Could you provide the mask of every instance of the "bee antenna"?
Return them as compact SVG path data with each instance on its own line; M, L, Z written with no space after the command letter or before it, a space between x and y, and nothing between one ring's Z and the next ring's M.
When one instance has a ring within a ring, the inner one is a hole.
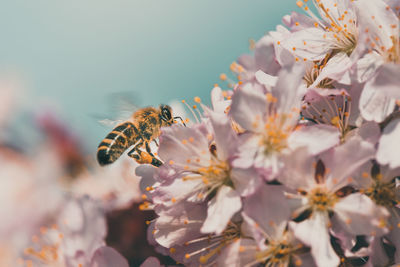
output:
M172 119L180 119L183 125L186 127L186 125L184 121L180 116L177 116Z

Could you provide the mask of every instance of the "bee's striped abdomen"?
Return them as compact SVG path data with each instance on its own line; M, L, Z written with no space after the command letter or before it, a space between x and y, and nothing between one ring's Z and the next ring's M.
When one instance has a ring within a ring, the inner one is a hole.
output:
M100 165L104 165L112 163L118 159L123 153L123 152L137 141L138 131L134 125L130 122L126 122L120 125L119 125L110 132L103 141L99 144L97 152L97 159Z

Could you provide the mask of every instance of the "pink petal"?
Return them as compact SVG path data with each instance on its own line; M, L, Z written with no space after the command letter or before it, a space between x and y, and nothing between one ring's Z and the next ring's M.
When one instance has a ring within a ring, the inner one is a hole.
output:
M337 128L333 126L325 125L321 125L317 125L301 127L300 129L293 132L290 136L288 140L289 147L293 150L300 147L306 147L311 155L316 155L340 143L340 134Z
M393 208L390 220L390 222L393 227L393 228L387 236L390 241L394 244L396 248L395 257L395 262L400 262L400 230L399 223L400 213L400 209L398 208Z
M359 59L353 67L353 70L355 73L356 78L357 82L362 83L367 81L373 77L379 68L384 62L382 58L377 52L373 51L372 53L368 53L364 55L361 59Z
M315 81L314 82L310 87L313 88L313 87L317 87L320 82L326 78L330 78L334 80L340 80L347 71L351 68L353 63L347 55L347 54L343 52L337 54L331 58L322 70Z
M400 98L400 92L399 88L400 80L400 69L398 64L384 64L379 70L378 74L377 75L374 79L372 84L371 84L375 89L380 91L389 97L396 98L396 99Z
M269 35L267 35L263 37L258 41L257 42L255 46L254 56L256 65L254 66L256 67L255 71L260 70L266 73L273 74L275 74L279 68L279 65L275 62L274 39Z
M211 92L211 98L212 106L214 111L220 113L224 113L227 108L231 103L231 101L229 100L225 100L224 95L223 97L222 91L220 87L214 87Z
M254 168L245 169L233 168L231 171L231 178L233 182L235 190L242 196L247 196L253 193L258 189L261 184L261 179Z
M293 228L295 236L301 241L307 245L311 247L311 253L316 263L320 267L336 267L340 263L340 259L336 254L331 246L330 240L330 236L327 229L328 221L329 220L327 215L323 213L315 212L312 217L302 222L297 224L293 223L291 226Z
M169 248L176 245L182 245L186 242L200 236L201 234L199 230L206 215L206 209L205 205L200 205L186 203L178 204L182 207L173 207L175 208L168 211L159 213L160 217L155 220L155 230L154 237L157 242L164 247ZM177 209L175 212L174 209Z
M354 136L348 140L342 145L337 147L328 153L325 153L322 158L326 168L327 168L331 171L327 173L327 185L333 192L351 182L350 178L354 173L360 167L369 160L373 158L375 154L375 150L374 145L369 142L363 140L358 136Z
M258 92L254 90L250 84L246 84L243 88L240 88L234 93L231 107L230 114L237 123L241 126L247 130L254 132L258 130L255 126L255 122L260 125L265 115L267 108L266 98L263 94Z
M373 80L368 82L367 82L361 95L359 102L360 113L365 120L378 122L379 123L383 121L390 113L392 113L396 105L395 101L392 97L388 96L383 92L374 87Z
M299 89L303 83L303 78L305 70L303 64L293 64L285 67L281 69L278 75L278 80L276 86L272 88L272 95L278 99L277 109L279 113L284 113L288 114L293 113L293 108L299 108L301 104L301 100L303 96L301 91Z
M240 197L231 187L227 186L222 186L218 191L216 195L209 203L206 220L205 220L201 229L201 233L212 233L221 234L232 217L233 215L241 209L241 201Z
M288 27L293 31L294 31L305 30L303 29L314 27L314 25L315 21L310 17L303 14L301 14L297 12L292 12L291 14L284 17L283 20L284 24Z
M159 261L156 257L149 257L139 266L142 267L160 267L165 265L161 265Z
M314 157L311 156L306 148L302 147L289 154L282 157L282 161L284 162L284 167L278 178L280 182L292 189L297 189L301 188L303 189L312 188L315 184L313 163L315 162Z
M125 267L129 267L128 261L117 251L113 248L104 246L97 249L91 261L90 267L108 267L112 266Z
M286 198L283 192L284 186L261 185L258 191L244 200L244 214L252 218L271 238L272 239L281 235L286 226L291 214Z
M398 26L399 22L397 17L391 9L387 9L387 5L384 1L380 0L375 0L373 1L354 1L353 3L356 8L358 20L358 22L361 26L363 31L368 28L369 33L374 39L376 36L379 41L377 45L386 47L386 50L390 48L394 45L392 41L391 36L398 35ZM392 28L391 24L397 27Z
M170 127L166 127L162 129L162 133L160 137L160 146L158 151L158 155L166 162L172 159L173 161L182 165L187 165L187 159L200 159L200 160L208 163L209 159L209 153L201 153L204 151L208 152L208 142L207 137L205 133L205 124L200 124L192 127L186 127L175 125Z
M310 61L322 60L331 49L331 47L328 42L325 37L324 39L325 31L319 28L311 27L313 28L306 28L306 29L294 32L285 39L281 41L281 45L285 48L290 51L296 56L301 58L301 59L305 58Z
M207 113L210 119L214 132L214 139L216 144L218 159L224 161L226 161L229 157L233 155L233 153L236 149L235 143L237 142L237 137L234 131L231 126L231 121L226 114L214 112L208 109Z
M275 76L270 75L260 70L255 73L255 75L256 79L259 83L263 85L268 89L275 86L278 78Z
M349 195L338 202L334 205L335 216L337 216L342 226L349 232L355 235L381 235L385 232L385 228L379 227L382 222L386 220L389 214L385 208L377 206L370 198L366 196L359 193L355 193Z
M400 148L400 143L399 139L400 135L400 118L392 121L384 128L382 136L379 143L377 154L377 160L381 165L389 164L389 168L395 168L400 167L400 158L399 154Z

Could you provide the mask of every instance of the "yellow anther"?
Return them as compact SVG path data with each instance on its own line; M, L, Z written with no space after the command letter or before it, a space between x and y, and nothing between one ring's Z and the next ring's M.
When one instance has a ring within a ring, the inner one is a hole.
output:
M196 103L200 103L201 101L200 97L196 96L195 98L194 96L194 100Z
M170 253L175 253L176 251L176 249L172 247L172 248L169 249Z
M331 119L331 123L336 126L339 125L340 118L337 116L336 116Z
M296 4L299 8L302 8L304 4L303 1L297 1Z
M219 78L223 81L227 80L227 75L223 73L221 74L220 74Z
M296 267L297 266L301 266L302 264L302 263L301 259L297 259L295 262Z

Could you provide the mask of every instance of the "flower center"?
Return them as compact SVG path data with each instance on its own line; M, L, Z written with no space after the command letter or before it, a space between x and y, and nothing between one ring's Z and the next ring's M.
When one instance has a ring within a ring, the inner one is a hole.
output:
M334 95L327 97L317 95L306 101L307 102L303 105L301 115L308 119L310 119L319 124L326 124L334 126L338 129L341 134L341 141L344 141L346 135L351 129L349 122L351 107L351 98L344 93L338 95Z
M328 211L332 209L335 204L338 200L335 194L330 193L325 187L316 187L308 193L308 202L313 211Z
M395 190L396 190L396 186L394 181L388 182L383 182L379 177L382 176L378 174L378 179L374 179L374 181L369 188L366 189L365 194L371 198L377 205L379 205L390 208L393 207L398 204L400 200L397 198Z
M211 195L211 198L216 193L217 189L223 185L233 187L233 183L230 177L230 167L227 162L218 160L218 159L214 157L210 161L210 165L206 167L201 167L194 169L185 168L186 172L187 171L191 173L183 177L182 176L182 181L197 180L201 180L202 182L197 189L194 189L198 192L196 197L200 200L204 200L207 196Z
M240 229L240 223L236 223L230 222L225 230L222 234L218 235L213 234L211 235L201 237L197 239L192 240L185 243L185 250L189 251L184 256L186 260L190 260L191 258L198 257L198 262L201 264L209 264L210 266L214 263L222 249L239 238L241 234ZM170 252L175 253L176 249L171 247Z
M266 240L268 247L264 250L256 252L255 258L258 262L262 263L266 266L286 266L294 260L295 265L301 265L301 260L296 254L302 253L303 245L299 243L295 245L292 241L293 237L290 233L286 231L283 235L281 240L272 241L270 240Z
M292 131L294 127L291 125L285 125L286 120L292 115L290 113L289 115L285 114L280 115L276 113L275 115L269 116L264 126L264 132L260 140L260 144L264 147L265 154L269 154L272 152L280 152L287 147L287 139Z
M216 160L217 161L212 161L210 165L208 167L204 167L198 168L196 172L201 175L201 178L204 184L212 188L216 186L227 185L231 186L232 184L230 177L230 175L229 166L227 162Z
M60 245L63 238L63 233L59 232L55 224L52 228L40 227L41 236L35 235L32 238L33 246L26 248L24 252L26 258L25 262L27 266L34 266L33 263L35 262L48 265L55 266L61 266L60 261Z
M324 22L321 22L317 15L314 14L306 4L302 0L298 0L296 4L300 7L303 7L305 11L309 16L315 20L315 27L319 27L324 29L326 33L324 36L325 39L329 40L331 45L334 52L343 52L349 55L352 53L356 46L357 42L357 29L356 24L355 17L352 12L345 10L341 13L335 14L334 11L342 11L338 9L332 10L328 9L318 0L313 0L313 4L317 9L320 15L324 20Z
M321 64L315 64L310 68L307 69L305 75L304 74L304 79L306 83L307 87L309 87L314 84L315 80L316 81L320 74L322 70L325 65L320 63ZM324 78L320 83L315 86L318 88L325 88L330 89L334 88L333 84L334 80L328 78Z

